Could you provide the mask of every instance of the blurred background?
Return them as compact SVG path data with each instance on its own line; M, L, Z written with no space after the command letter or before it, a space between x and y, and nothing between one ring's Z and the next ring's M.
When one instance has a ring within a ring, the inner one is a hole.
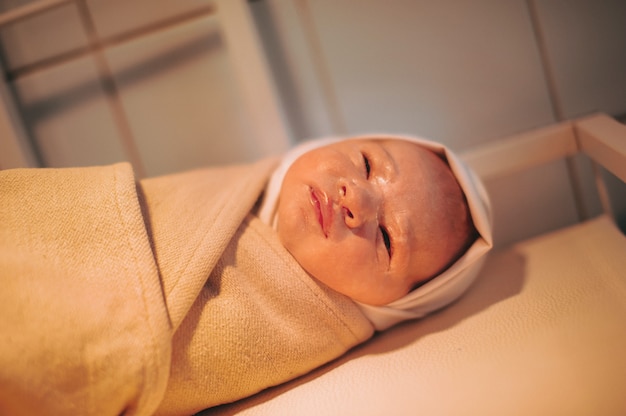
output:
M626 2L619 0L289 0L0 0L0 62L4 76L0 86L0 169L21 166L64 167L131 161L139 177L159 175L206 165L245 162L280 153L299 141L329 135L377 132L406 133L439 140L458 152L514 134L599 111L621 118L626 112ZM496 241L505 244L599 214L600 208L588 159L577 158L569 163L555 162L530 172L487 183L496 209ZM626 218L626 190L605 172L617 216ZM573 184L582 190L582 200L572 191Z

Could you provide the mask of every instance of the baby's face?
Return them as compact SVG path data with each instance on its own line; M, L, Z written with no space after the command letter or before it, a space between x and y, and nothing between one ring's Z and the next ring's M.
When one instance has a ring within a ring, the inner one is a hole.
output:
M448 169L446 164L431 152L413 143L401 140L347 140L312 150L295 161L286 174L281 190L278 208L278 231L281 242L307 272L333 289L353 299L367 304L382 305L401 298L417 284L437 274L447 265L450 255L445 248L445 239L438 235L434 223L444 220L429 196L436 185L433 174L434 169Z

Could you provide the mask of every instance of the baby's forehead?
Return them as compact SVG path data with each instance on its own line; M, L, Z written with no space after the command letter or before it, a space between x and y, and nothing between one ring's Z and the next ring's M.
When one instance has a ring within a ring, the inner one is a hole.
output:
M446 171L450 171L450 167L444 154L426 146L421 143L414 141L398 138L380 138L378 139L367 139L368 142L381 144L390 146L399 147L403 150L407 151L406 155L410 156L414 163L427 163L427 166L431 169L442 169Z
M397 159L400 164L400 168L398 172L398 179L406 183L406 192L386 196L392 199L404 200L411 204L416 204L416 200L427 199L425 203L418 204L421 209L413 210L413 214L421 218L425 221L443 221L450 212L448 208L452 199L460 203L463 199L463 192L445 156L419 143L400 139L381 140Z

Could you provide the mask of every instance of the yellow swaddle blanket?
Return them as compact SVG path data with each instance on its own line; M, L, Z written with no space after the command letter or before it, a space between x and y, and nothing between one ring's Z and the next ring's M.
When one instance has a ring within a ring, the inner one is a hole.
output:
M322 286L307 275L279 243L273 230L250 213L277 162L267 159L257 164L204 169L135 182L130 165L65 169L13 170L0 172L0 278L4 286L0 294L0 331L5 341L0 344L0 414L190 414L207 407L245 397L267 387L284 382L329 361L372 336L373 327L352 301Z

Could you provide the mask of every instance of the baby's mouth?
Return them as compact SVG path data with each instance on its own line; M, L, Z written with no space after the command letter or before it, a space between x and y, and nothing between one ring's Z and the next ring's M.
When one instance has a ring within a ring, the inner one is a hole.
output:
M325 196L321 193L315 189L311 188L311 202L317 215L317 218L320 225L325 236L328 237L328 230L330 223L330 213L328 209L327 210L328 205Z

